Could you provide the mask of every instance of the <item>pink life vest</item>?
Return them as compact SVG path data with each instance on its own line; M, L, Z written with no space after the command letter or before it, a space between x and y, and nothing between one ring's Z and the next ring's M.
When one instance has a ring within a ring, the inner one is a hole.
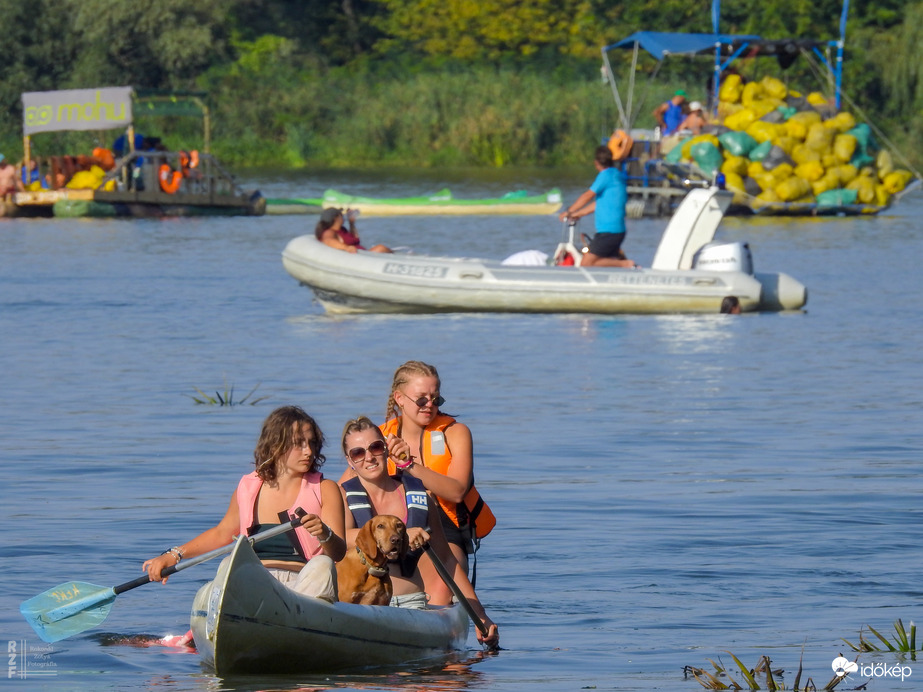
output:
M237 490L237 497L240 519L240 535L251 535L250 530L255 523L254 511L260 488L264 482L255 471L241 478ZM300 489L293 505L288 511L289 516L294 516L294 509L301 506L308 514L321 515L321 501L320 486L323 476L318 472L311 472L303 475ZM303 527L299 526L294 531L306 559L313 557L322 553L322 548L316 538L310 534Z

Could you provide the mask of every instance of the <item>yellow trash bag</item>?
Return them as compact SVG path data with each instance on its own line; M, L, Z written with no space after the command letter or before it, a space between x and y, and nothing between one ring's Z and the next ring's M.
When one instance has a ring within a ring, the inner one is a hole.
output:
M827 191L837 189L839 188L839 179L836 174L828 171L818 180L811 184L813 192L815 196Z
M878 152L876 159L876 168L880 180L884 181L885 177L894 171L893 157L887 149L883 149Z
M909 170L898 169L885 176L882 182L885 187L890 193L895 194L903 190L909 182L913 179L913 175Z
M746 127L744 131L758 142L762 143L766 141L774 141L779 135L778 125L760 120L756 120Z
M757 208L768 204L780 202L779 198L775 191L770 189L762 192L752 200L753 206Z
M747 127L757 120L757 116L755 112L748 108L744 108L725 118L724 125L732 130L741 131L746 130Z
M805 140L806 146L822 154L831 149L835 133L834 131L826 127L821 123L815 123L809 127L807 136Z
M841 187L844 187L857 178L858 174L858 169L854 166L850 164L841 164L828 169L829 172L835 173L838 177Z
M890 202L892 194L887 189L884 184L879 184L875 186L876 198L876 204L880 206L888 206Z
M733 73L727 76L722 82L719 91L719 100L725 102L732 103L736 103L740 100L742 91L741 76Z
M872 177L863 175L855 178L846 185L846 189L857 190L857 200L866 204L874 203L876 198L875 189L875 183Z
M796 147L803 146L798 139L785 135L781 135L776 138L774 144L791 156ZM777 132L783 131L785 130L777 125L776 128Z
M796 113L784 122L784 126L788 135L800 140L804 140L807 135L809 127L814 124L822 122L822 118L818 112L811 110Z
M857 139L854 135L846 134L837 134L834 139L833 146L833 151L837 159L845 164L851 161L855 153L858 143Z
M749 159L741 156L727 156L721 166L721 172L727 176L734 175L739 177L746 176L748 172Z
M819 161L808 161L795 167L794 171L794 175L812 183L821 179L824 175L825 171Z
M812 161L822 162L822 155L818 152L810 148L803 144L799 144L794 147L790 155L793 161L797 164L803 164ZM839 163L835 158L834 163Z
M717 113L718 122L722 122L727 118L744 109L744 107L739 103L721 100L719 103Z
M750 107L753 102L758 100L764 98L765 94L763 87L759 82L748 82L743 88L741 100L744 106Z
M794 167L787 163L781 163L771 170L771 174L775 179L777 184L792 176L794 172Z
M745 203L746 194L747 195L743 179L741 176L734 173L725 173L725 188L734 193L734 203L741 204Z
M766 94L770 97L782 100L786 98L788 90L782 81L775 77L767 75L761 80L761 84Z
M821 155L820 160L825 169L829 169L836 166L841 165L842 162L835 155L832 151Z
M77 171L72 177L65 187L71 189L97 189L100 185L103 176L98 176L90 171Z
M748 163L747 171L747 175L752 178L757 178L755 177L761 174L767 173L761 161L752 161Z
M795 175L788 178L776 186L775 192L779 199L786 202L790 202L812 193L812 188L810 182Z
M825 126L841 133L845 133L852 129L856 126L856 122L855 118L850 112L843 111L824 122Z
M774 190L778 182L772 174L764 171L764 172L749 176L755 181L762 191L770 191Z
M808 94L806 99L810 105L817 106L823 106L828 104L826 97L821 93L816 91Z

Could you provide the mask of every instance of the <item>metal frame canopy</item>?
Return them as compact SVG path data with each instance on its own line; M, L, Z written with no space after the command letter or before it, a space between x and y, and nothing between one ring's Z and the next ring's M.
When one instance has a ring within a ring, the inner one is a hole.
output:
M130 146L134 144L133 127L134 117L141 115L202 117L204 130L204 151L208 154L210 147L210 116L205 92L187 91L171 91L126 87L102 87L86 89L76 89L40 92L26 92L22 93L24 150L26 161L30 156L30 135L44 132L65 131L105 130L127 127L132 136L128 137Z
M786 69L803 53L814 53L827 69L834 87L836 104L839 109L841 94L843 40L821 40L790 38L776 39L766 39L756 35L741 35L714 33L688 33L639 31L615 43L604 46L601 50L606 74L618 108L622 127L626 129L630 128L632 120L632 103L639 51L643 49L658 62L651 79L656 74L663 60L672 56L714 55L713 102L717 103L721 73L738 58L765 57L776 57L782 69ZM613 49L631 49L633 53L627 104L623 105L608 55ZM835 61L828 59L824 52L835 48L838 54Z

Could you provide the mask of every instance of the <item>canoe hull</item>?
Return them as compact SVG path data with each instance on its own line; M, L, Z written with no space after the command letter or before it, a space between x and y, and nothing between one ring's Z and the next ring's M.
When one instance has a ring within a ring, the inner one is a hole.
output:
M197 648L205 664L219 675L266 673L308 673L393 665L445 655L464 647L468 631L468 618L460 606L422 611L408 609L326 602L297 594L274 579L262 566L247 541L243 540L220 566L215 579L202 587L194 599L191 622Z
M310 235L292 239L283 252L283 265L290 275L312 289L328 313L406 312L415 313L458 312L583 313L717 313L724 296L738 296L743 311L797 309L806 302L806 291L798 282L783 274L752 275L739 272L527 266L505 266L496 261L362 252L353 255L323 245ZM776 287L772 301L763 301L763 284Z

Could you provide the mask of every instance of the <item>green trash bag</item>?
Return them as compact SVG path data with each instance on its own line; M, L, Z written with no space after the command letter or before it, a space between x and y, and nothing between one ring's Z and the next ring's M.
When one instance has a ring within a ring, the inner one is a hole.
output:
M730 131L718 136L718 139L724 149L733 156L748 156L752 149L756 147L758 143L753 137L745 132L739 131Z
M762 161L769 153L773 146L772 141L768 140L754 147L749 153L749 157L751 161Z
M713 144L707 141L703 141L693 145L690 150L690 155L698 167L705 173L712 176L719 170L723 161L723 157L719 149Z
M855 204L859 190L851 189L839 188L819 193L816 196L816 202L819 207L842 206Z

